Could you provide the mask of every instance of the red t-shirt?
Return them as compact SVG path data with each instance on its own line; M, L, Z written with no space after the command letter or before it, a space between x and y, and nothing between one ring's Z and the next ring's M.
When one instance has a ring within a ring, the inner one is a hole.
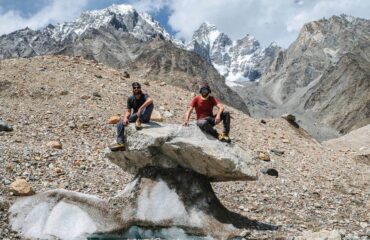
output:
M200 119L202 119L210 116L213 117L213 107L220 103L221 102L217 99L211 96L209 96L206 100L202 100L202 97L199 95L193 98L189 106L195 108L197 116L197 120Z

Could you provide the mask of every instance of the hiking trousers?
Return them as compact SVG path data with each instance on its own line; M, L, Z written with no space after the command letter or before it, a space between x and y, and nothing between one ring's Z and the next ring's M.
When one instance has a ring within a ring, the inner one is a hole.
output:
M148 123L150 120L151 115L154 108L154 104L150 104L143 110L141 114L140 119L142 123ZM124 133L125 125L123 121L123 119L121 119L117 124L117 143L122 144L120 143L124 143L125 138ZM131 114L128 120L130 123L135 122L138 118L137 113L132 113L134 114Z
M216 138L218 138L218 134L216 129L212 128L216 125L215 121L215 117L212 117L210 116L205 118L197 120L197 124L200 129L205 132L215 137ZM228 111L224 111L221 115L221 120L223 124L223 132L227 134L229 133L230 129L230 114Z

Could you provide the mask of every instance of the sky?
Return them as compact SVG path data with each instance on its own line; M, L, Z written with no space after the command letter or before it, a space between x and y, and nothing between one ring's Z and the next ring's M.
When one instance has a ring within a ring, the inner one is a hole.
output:
M240 39L248 34L253 36L264 46L268 46L271 42L275 42L279 45L286 48L297 38L300 29L305 23L323 18L328 18L334 15L345 14L363 18L370 19L370 0L0 0L0 34L6 34L27 27L34 29L39 29L50 23L72 21L84 11L104 8L114 4L132 4L137 10L150 13L166 30L177 38L186 41L190 40L194 31L205 21L215 25L220 31L225 33L234 40Z

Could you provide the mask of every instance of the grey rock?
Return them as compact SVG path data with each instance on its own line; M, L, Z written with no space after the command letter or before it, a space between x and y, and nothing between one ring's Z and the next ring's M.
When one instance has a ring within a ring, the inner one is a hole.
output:
M270 151L279 156L282 156L285 152L282 150L275 149L271 149Z
M256 163L250 150L244 150L238 146L233 144L225 144L205 134L196 126L192 125L186 128L179 125L171 124L162 124L153 123L144 126L142 130L136 131L133 125L127 126L127 136L126 151L116 152L108 152L106 155L111 161L132 174L136 174L141 167L148 166L157 166L166 168L183 167L204 175L208 177L213 181L248 180L255 180L257 175L255 165Z
M13 128L1 119L0 120L0 131L5 131L10 132L8 131L13 131Z

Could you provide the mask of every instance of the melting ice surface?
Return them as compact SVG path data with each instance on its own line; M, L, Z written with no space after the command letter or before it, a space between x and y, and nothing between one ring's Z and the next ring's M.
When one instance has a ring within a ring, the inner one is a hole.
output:
M59 194L65 198L49 196L45 198L42 194L20 199L10 208L11 216L10 222L13 229L18 232L24 237L31 239L60 239L64 240L87 239L94 240L121 239L185 239L209 240L213 237L196 236L187 234L184 230L178 227L145 227L133 226L126 230L118 232L101 234L95 234L102 230L99 219L90 216L86 208L93 207L93 204L78 205L65 196L73 196L78 197L91 203L96 203L102 200L94 196L86 194L57 190L55 196ZM136 213L136 219L157 223L168 220L180 226L185 226L202 228L204 218L204 214L193 209L187 211L183 203L175 191L171 190L163 180L159 180L158 182L150 187L145 186L142 190L138 199ZM126 194L134 189L139 179L136 179L128 185L122 194Z
M13 229L19 231L24 236L28 238L39 239L50 239L54 236L60 239L85 239L86 234L92 233L96 231L96 227L94 222L87 213L82 210L77 206L62 201L53 207L52 203L45 202L37 203L27 215L23 217L18 213L20 216L13 219L12 225ZM13 209L17 206L16 204Z

